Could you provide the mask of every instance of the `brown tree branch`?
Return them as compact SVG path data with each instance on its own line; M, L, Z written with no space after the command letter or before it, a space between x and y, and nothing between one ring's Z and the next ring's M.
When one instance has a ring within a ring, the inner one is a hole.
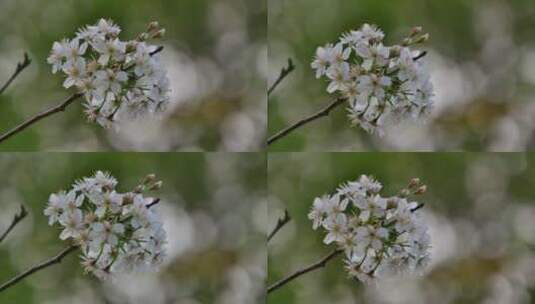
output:
M22 71L28 67L31 63L32 62L27 53L24 53L24 58L23 62L19 62L18 61L17 66L15 71L5 84L0 89L0 95L4 93L5 91L16 78Z
M20 212L16 214L15 215L10 225L6 230L0 237L0 243L4 240L14 227L25 218L28 214L28 213L24 206L22 204L20 207Z
M279 76L273 84L268 90L268 98L271 94L284 79L295 70L295 66L291 58L289 58L288 61L288 65L282 69Z
M14 277L8 281L0 285L0 292L14 285L28 276L36 272L46 268L53 265L61 262L63 258L78 248L76 245L72 245L66 248L65 248L55 256L52 258L44 261L28 269Z
M159 198L155 198L157 199L154 199L154 201L147 205L146 208L148 209L159 203L161 200Z
M54 114L62 112L71 104L79 98L83 96L82 94L78 93L72 95L60 104L54 107L36 115L9 131L0 136L0 143L4 142L11 137L21 132L27 128L43 119L48 117Z
M272 239L279 230L290 221L291 221L291 217L286 209L282 218L279 218L276 225L272 231L268 236L267 239L268 242Z
M161 52L162 50L163 52L164 46L159 46L157 49L149 54L151 56L153 56Z
M291 274L284 278L269 286L267 290L267 294L268 294L280 288L295 279L305 274L324 267L326 266L328 262L343 252L340 250L335 250L320 260Z
M312 115L300 120L299 121L284 129L272 136L268 140L268 146L281 139L285 137L297 129L303 126L320 118L325 117L329 115L331 111L340 106L345 102L345 99L340 98L329 104L329 105L318 112Z
M415 212L424 207L425 205L425 203L421 203L417 205L417 206L410 210L410 211L414 213Z

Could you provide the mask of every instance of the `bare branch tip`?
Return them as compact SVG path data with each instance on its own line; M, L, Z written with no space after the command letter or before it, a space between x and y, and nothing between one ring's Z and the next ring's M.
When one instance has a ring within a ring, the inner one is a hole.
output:
M21 205L20 207L20 211L19 213L15 215L15 221L19 221L23 219L28 215L28 211L27 210L24 206L25 205Z
M0 89L0 94L2 94L10 85L24 69L28 67L31 63L31 59L30 59L28 54L25 51L24 55L24 59L23 62L18 62L15 70L11 77L10 77L7 81Z
M290 73L294 71L296 67L292 59L288 57L288 62L287 66L282 68L278 77L271 87L268 90L268 98L271 94L277 87Z
M269 242L278 232L280 229L284 227L287 223L291 221L291 217L287 209L285 209L283 217L282 217L278 219L275 227L268 235L267 241Z
M0 237L0 243L4 240L13 229L19 223L28 215L28 211L26 209L22 204L20 207L20 211L14 215L13 219L10 225Z

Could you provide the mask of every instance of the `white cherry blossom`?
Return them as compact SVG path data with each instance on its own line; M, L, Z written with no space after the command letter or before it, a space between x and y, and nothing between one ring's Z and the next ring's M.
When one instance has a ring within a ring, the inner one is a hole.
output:
M110 20L101 19L96 25L83 27L72 40L65 39L54 43L48 61L52 66L52 72L63 71L67 77L63 84L65 88L75 87L85 98L85 112L89 120L97 123L106 128L114 127L116 121L137 117L147 113L155 113L163 111L169 100L170 87L165 68L161 63L157 53L158 47L149 44L147 40L160 38L164 31L157 23L151 23L146 32L142 33L134 40L124 41L119 38L121 29Z
M77 236L79 232L83 227L83 218L82 211L78 209L72 212L65 212L60 216L59 221L64 228L60 235L60 239L65 240L69 238L72 238Z
M144 195L144 190L156 190L162 185L152 174L136 187L134 192L121 193L116 190L117 180L108 173L97 171L94 176L77 181L69 192L63 191L50 195L49 202L44 214L49 217L49 225L58 224L63 229L59 237L63 240L68 240L79 247L81 251L82 265L85 271L90 273L103 280L113 277L114 273L130 271L144 271L153 269L160 264L165 256L166 234L159 216L153 208L149 208L155 199Z
M67 61L63 68L64 73L69 77L64 81L63 85L66 89L76 85L81 85L87 78L86 63L83 58L78 58L77 60Z
M387 46L383 45L384 33L375 26L365 24L358 30L343 34L336 44L328 44L317 49L315 58L311 65L316 72L316 78L325 77L329 82L326 91L331 94L335 94L347 101L349 116L352 123L372 134L384 135L383 129L386 124L392 124L406 118L417 119L427 114L432 106L434 93L432 84L429 75L420 59L415 60L421 53L410 48L427 40L429 36L420 32L413 32L401 45Z
M346 232L347 219L345 214L337 214L328 218L323 224L324 227L328 232L324 240L324 244L329 244L333 242L340 242L344 241Z
M382 185L375 179L369 176L363 175L356 181L352 181L342 184L335 193L315 199L311 210L308 216L312 221L314 230L321 227L327 232L323 241L327 245L334 244L345 253L345 267L351 277L367 283L382 275L413 272L417 272L429 262L429 256L430 238L427 232L427 228L420 215L419 203L410 201L404 196L385 197L381 195ZM402 193L421 194L425 188L418 179L414 179Z
M97 62L103 66L107 66L111 59L117 62L123 61L126 53L126 43L119 40L120 39L107 40L103 40L97 39L92 45L95 50L101 55Z
M50 56L47 58L47 62L52 65L52 70L53 74L55 74L63 68L64 62L66 57L66 53L68 45L68 41L67 40L63 40L59 42L54 42Z
M350 78L350 67L348 63L344 63L337 65L332 65L327 71L327 76L331 81L327 89L328 93L333 93L337 91L342 91L348 82Z
M391 86L392 82L390 77L384 76L379 76L375 74L368 74L370 75L362 76L359 80L357 87L360 92L369 96L371 95L375 96L379 100L384 99L385 95L385 89Z
M316 51L316 56L314 60L311 65L312 68L316 70L316 78L319 78L325 74L327 69L331 63L332 61L332 46L328 45L324 47L318 47Z
M313 222L313 229L315 230L320 227L322 223L324 218L327 216L329 208L329 201L328 203L329 198L328 196L324 196L315 199L313 205L313 207L309 214L308 213L308 218L312 220Z

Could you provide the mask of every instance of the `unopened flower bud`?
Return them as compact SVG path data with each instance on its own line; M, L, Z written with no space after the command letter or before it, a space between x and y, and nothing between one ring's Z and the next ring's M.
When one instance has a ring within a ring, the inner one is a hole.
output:
M128 205L133 203L133 194L129 193L128 193L123 196L122 204L123 206Z
M147 31L148 32L158 31L160 28L160 26L158 22L156 21L151 22L148 26Z
M392 209L397 207L398 203L398 199L396 198L390 198L389 200L388 198L387 205L387 209Z
M413 43L423 43L428 41L430 37L430 35L429 34L425 34L421 36Z
M126 45L126 50L127 54L129 52L133 52L137 49L138 41L133 40L133 41L128 42Z
M411 29L410 37L414 37L422 33L423 29L421 26L416 26Z
M154 174L149 174L144 178L143 183L145 185L146 185L156 182L156 175Z
M421 184L421 182L419 178L412 178L408 186L411 189L417 187Z
M149 187L149 190L153 191L157 191L157 190L161 189L161 188L163 184L163 182L161 181L159 181L153 184Z
M142 193L145 189L146 188L142 185L138 185L138 187L137 185L133 191L135 193Z
M163 38L165 36L166 30L164 29L162 29L153 34L152 38L157 39Z
M390 58L398 57L399 56L401 51L401 47L397 45L396 45L392 47L391 46L390 53Z
M150 38L148 33L142 33L138 36L138 40L141 41L145 41L149 39Z
M421 195L425 193L426 193L427 189L427 186L425 185L423 185L419 187L414 193L416 195Z

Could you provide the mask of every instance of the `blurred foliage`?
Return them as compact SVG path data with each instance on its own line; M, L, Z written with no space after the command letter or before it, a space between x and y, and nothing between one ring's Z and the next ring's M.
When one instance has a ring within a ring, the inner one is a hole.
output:
M431 263L422 277L416 275L388 280L366 287L349 279L339 258L332 261L324 268L307 274L269 295L267 303L445 303L533 303L535 299L535 224L533 220L535 213L535 155L526 154L440 153L273 153L268 157L269 221L272 226L287 208L293 219L279 232L268 246L268 282L272 283L296 270L316 262L335 248L322 244L325 234L312 230L312 223L307 217L314 198L333 191L343 182L355 180L362 174L374 175L384 186L384 195L394 195L414 177L419 177L428 187L428 193L416 199L425 205L423 212L431 234Z
M265 60L261 59L266 53L266 1L234 0L160 0L150 1L140 0L88 1L66 0L2 0L0 5L0 83L8 78L25 51L29 52L34 63L23 73L0 99L0 130L7 130L31 116L60 102L70 93L63 88L60 75L53 75L46 61L54 41L74 36L76 30L85 24L93 24L101 18L112 18L123 30L122 39L131 39L144 30L149 22L157 21L168 30L162 42L166 48L162 55L168 69L172 90L170 107L161 120L150 118L122 125L119 132L107 131L85 121L80 103L72 105L65 113L49 118L0 146L5 151L33 151L37 150L70 151L134 150L142 151L196 150L255 151L262 147L265 136Z
M399 1L345 0L324 1L320 0L270 0L269 5L268 22L270 83L274 80L289 56L296 62L297 70L284 81L269 101L269 134L321 109L333 98L326 93L327 82L316 79L310 65L317 47L336 40L344 32L358 28L364 23L376 24L385 31L387 45L396 44L415 26L422 26L432 39L422 47L430 53L424 60L429 66L436 92L436 106L426 123L407 122L391 127L384 138L369 135L360 129L351 127L344 110L340 108L330 115L303 128L273 145L271 151L375 151L446 151L457 150L480 151L522 151L534 147L535 116L535 41L534 36L535 2L528 0L457 0L440 1L408 0Z
M265 157L260 154L201 154L197 153L165 154L152 153L136 154L58 154L54 153L26 154L3 153L0 157L0 170L5 173L1 179L0 198L2 211L0 215L0 232L5 230L21 203L31 212L0 245L0 281L5 281L30 266L55 255L68 244L59 240L59 229L48 226L43 211L50 194L69 187L75 180L90 175L96 170L110 171L119 181L119 190L127 192L149 173L155 173L165 184L156 195L163 200L156 208L162 216L168 236L168 257L159 272L121 277L115 282L102 282L84 273L76 254L69 255L62 262L27 278L16 285L0 293L0 303L264 303L265 257L265 234L262 222L265 217Z

